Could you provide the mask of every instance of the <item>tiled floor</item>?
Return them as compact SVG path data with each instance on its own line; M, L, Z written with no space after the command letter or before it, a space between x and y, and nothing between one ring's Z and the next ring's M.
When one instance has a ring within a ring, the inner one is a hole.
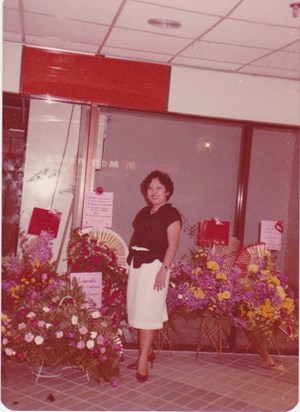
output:
M114 388L107 382L102 382L99 386L95 381L89 380L80 371L70 369L58 370L58 377L40 377L36 383L36 378L26 366L9 362L2 365L2 403L8 410L44 410L116 411L227 411L276 412L293 410L298 402L298 358L294 356L277 356L280 366L274 369L266 367L259 356L254 354L222 354L221 364L216 353L200 352L196 361L195 352L162 351L150 374L149 380L145 383L138 383L135 378L135 372L126 368L127 364L135 359L136 350L125 350L124 361L121 365L121 376L118 387Z

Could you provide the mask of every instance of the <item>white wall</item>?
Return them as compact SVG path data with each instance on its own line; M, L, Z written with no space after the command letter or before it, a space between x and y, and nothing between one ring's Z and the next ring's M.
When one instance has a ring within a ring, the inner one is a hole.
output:
M177 113L219 118L271 123L286 125L300 125L300 82L291 80L221 72L179 67L172 67L168 111Z
M3 84L2 85L2 89L7 92L18 93L20 86L21 61L22 53L22 46L23 45L5 42L3 44L2 56L3 60L2 61L3 71L2 76L3 74L2 80Z

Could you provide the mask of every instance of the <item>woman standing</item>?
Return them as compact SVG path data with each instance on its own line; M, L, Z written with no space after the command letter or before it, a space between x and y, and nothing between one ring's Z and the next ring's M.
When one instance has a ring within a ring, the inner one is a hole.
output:
M128 321L131 326L138 329L139 339L139 357L136 365L137 371L137 380L144 383L148 378L148 361L153 364L155 356L152 347L155 336L156 330L162 328L164 322L168 320L166 301L169 278L169 269L177 252L182 221L180 213L168 202L174 189L173 183L168 174L158 171L153 171L141 182L141 191L148 205L139 211L134 220L133 225L134 230L129 247L129 253L127 261L130 266L127 293L127 301Z

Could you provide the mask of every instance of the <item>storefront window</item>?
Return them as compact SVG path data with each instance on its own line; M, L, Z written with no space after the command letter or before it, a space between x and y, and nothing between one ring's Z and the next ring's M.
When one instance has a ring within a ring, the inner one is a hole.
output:
M298 282L299 238L298 212L299 208L299 136L298 131L294 129L275 127L255 127L253 133L250 169L245 231L245 242L250 243L257 242L260 238L260 226L262 221L282 222L282 240L280 250L272 252L276 255L278 269L284 271L289 275L290 283L297 287Z
M190 119L172 116L151 115L142 113L105 112L100 115L105 116L107 125L105 134L102 170L97 171L95 177L95 187L102 186L105 191L114 193L113 227L128 242L131 232L131 224L135 214L145 203L139 188L141 182L146 175L152 171L158 169L169 173L174 182L175 188L171 201L182 213L184 220L184 230L202 220L214 218L230 222L230 231L232 236L235 208L241 137L241 126L237 124ZM183 230L178 257L185 253L191 245L191 240Z

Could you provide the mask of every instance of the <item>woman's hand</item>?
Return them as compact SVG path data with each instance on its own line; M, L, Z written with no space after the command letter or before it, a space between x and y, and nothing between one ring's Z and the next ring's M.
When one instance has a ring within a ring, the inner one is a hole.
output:
M154 290L160 291L161 290L164 288L165 288L166 276L167 271L166 269L162 267L157 274L154 284Z

